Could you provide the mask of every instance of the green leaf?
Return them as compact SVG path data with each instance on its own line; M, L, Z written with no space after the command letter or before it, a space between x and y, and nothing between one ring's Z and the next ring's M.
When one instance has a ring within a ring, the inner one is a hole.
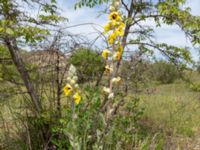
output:
M14 35L14 31L10 28L6 28L6 33L10 35Z
M3 32L4 28L1 27L0 29L0 33Z
M146 137L146 142L145 140L141 147L141 150L148 150L149 147L151 143L149 136L147 139Z
M155 148L155 150L162 150L163 144L164 144L164 140L165 139L161 138Z

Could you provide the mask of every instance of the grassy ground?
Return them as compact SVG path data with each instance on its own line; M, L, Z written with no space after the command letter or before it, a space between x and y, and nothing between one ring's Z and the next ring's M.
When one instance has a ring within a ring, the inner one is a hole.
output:
M175 138L176 145L182 145L184 148L183 144L185 144L188 139L195 138L198 133L200 129L200 93L192 91L188 87L185 83L176 83L174 84L169 84L156 86L146 90L143 94L138 95L141 99L140 106L145 108L144 112L144 116L142 118L142 122L143 126L147 129L147 132L156 133L162 133L165 137L169 137L171 140Z
M186 88L184 84L172 84L170 85L161 85L154 88L156 89L154 93L150 94L141 94L140 96L142 100L141 101L141 105L145 108L144 117L145 118L153 123L152 126L153 129L161 129L167 132L179 133L184 135L191 136L200 124L200 94L196 92L190 91L190 90Z

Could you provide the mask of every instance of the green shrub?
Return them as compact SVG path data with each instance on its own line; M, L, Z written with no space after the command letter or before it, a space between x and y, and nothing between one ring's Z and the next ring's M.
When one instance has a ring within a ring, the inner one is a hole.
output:
M196 83L191 83L189 87L191 90L198 92L200 91L200 84Z
M177 79L180 77L180 73L177 69L177 68L174 64L164 61L158 61L153 64L152 63L152 68L151 75L153 79L158 81L163 84L167 84L172 83Z
M75 51L72 55L70 59L69 64L73 64L77 69L79 81L80 83L84 83L85 82L98 80L102 75L104 71L105 62L103 58L95 51L90 49L83 48Z
M138 134L139 128L139 120L143 114L144 109L139 106L140 99L132 96L127 97L126 101L123 107L120 107L120 112L114 115L110 121L108 121L106 115L100 111L102 105L101 102L101 89L97 87L95 88L88 85L82 89L82 94L84 90L84 94L83 99L80 104L70 108L70 101L68 105L69 107L68 109L63 109L63 115L59 122L53 126L52 131L56 134L60 134L59 138L55 136L51 138L51 142L55 145L57 149L77 149L75 150L82 149L98 149L100 150L104 148L112 150L119 149L126 149L127 145L131 145L132 143L136 143L143 138L138 135L138 139L135 139L136 134ZM120 100L118 96L115 100L116 101Z
M196 65L196 70L200 75L200 62L198 61Z
M148 86L147 83L149 83L150 79L149 72L150 68L151 70L150 66L150 62L148 60L140 59L139 60L138 58L131 61L124 61L122 65L121 72L123 79L127 80L129 84L129 89L136 92L139 92L144 88Z

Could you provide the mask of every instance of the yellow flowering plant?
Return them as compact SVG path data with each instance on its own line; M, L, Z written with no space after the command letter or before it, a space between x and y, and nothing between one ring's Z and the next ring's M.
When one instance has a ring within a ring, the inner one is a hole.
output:
M117 66L121 60L123 53L122 38L124 34L125 23L124 23L122 15L119 11L119 4L120 6L119 0L112 2L110 9L110 13L108 17L108 21L104 28L104 33L107 37L108 47L102 51L101 56L104 60L106 62L103 75L108 79L108 85L103 87L99 91L99 87L87 90L83 88L82 91L84 91L84 97L90 100L95 99L95 101L91 101L85 106L84 104L78 107L78 111L74 106L80 104L82 98L80 94L79 86L77 83L78 77L76 73L76 69L72 64L70 67L68 73L67 83L63 90L64 90L65 95L71 99L73 99L72 104L72 109L67 111L71 111L72 116L71 129L73 137L71 141L75 142L79 141L76 137L78 132L79 124L87 124L85 122L80 120L88 117L92 117L97 118L94 112L98 112L97 114L103 115L103 119L104 117L106 122L109 120L108 113L112 113L112 109L105 109L109 111L104 112L102 111L105 106L107 108L105 100L111 101L114 100L117 94L114 90L114 86L118 86L122 81L121 77L118 75L118 71ZM89 110L93 110L92 112L81 109L87 108ZM106 97L102 101L102 93ZM96 122L90 121L91 126ZM77 149L76 145L74 149Z
M125 23L123 21L121 13L118 11L120 3L118 2L120 1L113 1L113 2L110 7L109 21L108 22L104 27L104 34L108 34L107 39L107 41L111 48L110 49L110 50L107 49L102 51L102 57L107 60L107 64L105 68L105 74L109 76L110 77L109 86L110 87L104 87L103 90L108 96L108 98L114 98L113 87L113 83L120 82L121 80L121 78L120 77L116 77L117 75L117 68L115 67L119 62L121 59L123 52L123 47L121 43L122 38L124 34Z
M102 56L103 58L107 59L110 53L111 55L111 52L107 49L105 49L104 51L103 49Z
M124 35L125 24L123 20L122 14L119 10L119 0L112 2L110 9L110 13L108 17L108 21L104 28L104 33L107 39L108 47L102 51L101 55L102 59L106 62L104 69L104 73L102 73L105 77L104 79L108 80L108 85L99 88L99 86L93 87L87 87L83 86L82 92L87 99L86 99L81 107L76 107L79 109L74 114L74 109L72 109L73 114L72 121L71 129L70 130L73 136L72 140L69 142L73 141L76 143L77 141L81 143L82 142L75 138L79 132L80 126L84 125L84 126L88 128L87 130L92 132L101 129L101 133L99 133L99 136L104 136L104 132L106 132L106 126L102 125L101 127L101 122L95 121L93 120L99 120L103 119L109 126L109 119L113 118L110 117L114 109L108 108L107 102L110 102L112 108L117 107L114 104L115 99L119 97L114 87L118 86L122 83L122 79L119 75L117 66L121 60L123 53L123 48L122 39ZM73 99L74 104L79 105L82 98L79 91L77 83L77 79L76 70L74 66L72 65L69 70L68 75L68 82L64 89L65 95ZM89 141L94 138L95 133L90 135L92 139L87 139ZM101 144L102 140L101 138L100 141L95 141L96 143ZM103 95L104 99L101 99ZM88 99L88 103L86 102Z
M78 78L76 74L76 68L72 65L71 65L68 72L68 77L67 79L69 83L67 83L63 89L64 92L66 96L72 96L74 101L74 103L78 105L80 103L81 99L81 97L79 93L79 85L77 83Z
M66 84L66 85L63 90L64 90L65 95L68 96L69 96L73 89L72 88L70 84Z
M81 99L81 97L78 92L76 92L73 97L76 104L79 104Z

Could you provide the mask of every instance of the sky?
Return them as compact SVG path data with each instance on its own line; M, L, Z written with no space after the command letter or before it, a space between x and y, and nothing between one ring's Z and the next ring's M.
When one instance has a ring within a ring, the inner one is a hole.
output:
M102 26L106 24L107 20L107 14L101 15L100 11L102 11L104 7L105 6L100 6L93 8L84 8L86 7L76 10L74 8L75 0L58 0L58 4L61 9L62 9L61 14L62 15L68 18L69 22L65 25L70 28L66 29L70 32L74 34L82 34L86 36L90 41L94 40L98 34L98 32L102 32L103 30ZM155 29L155 41L159 43L165 43L173 45L180 47L191 47L192 58L193 57L196 61L199 57L199 53L193 48L192 49L192 45L178 26L176 25L169 26L165 24L162 24L162 26L158 28ZM188 0L185 6L187 6L191 7L191 13L194 15L199 15L200 17L200 0ZM145 23L155 28L155 24L150 20L149 20ZM80 24L84 24L87 23L91 23L94 25L87 24L87 25L72 27L74 25ZM100 47L106 46L99 41L96 44ZM105 4L103 5L107 5L109 4Z

